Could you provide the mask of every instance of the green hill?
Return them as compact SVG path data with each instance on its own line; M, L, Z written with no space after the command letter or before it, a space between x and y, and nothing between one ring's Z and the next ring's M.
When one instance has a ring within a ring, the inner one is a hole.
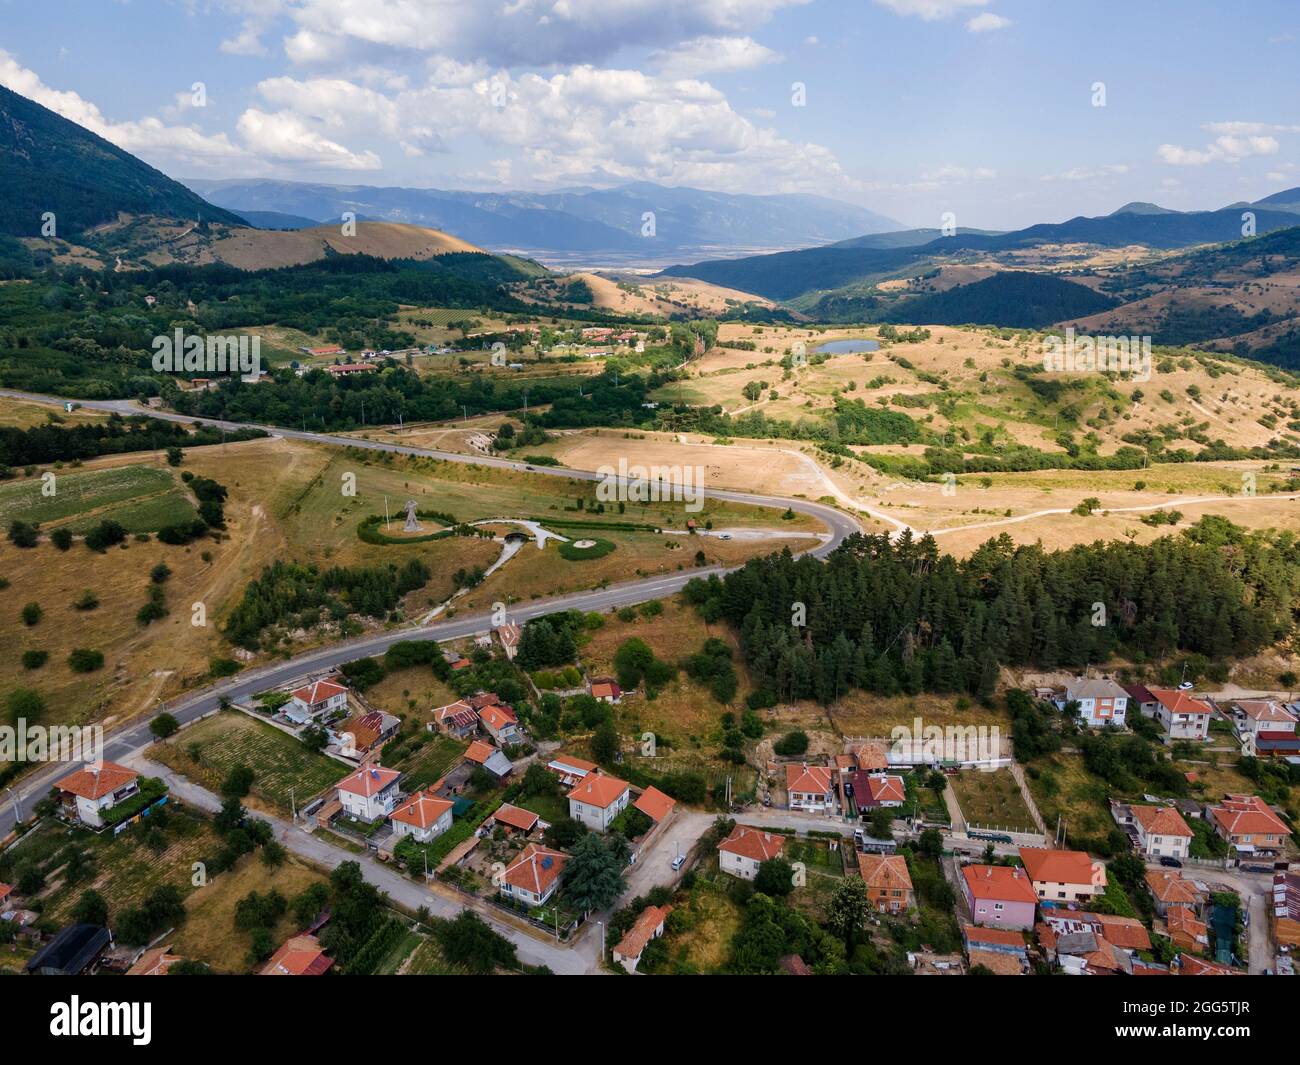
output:
M1086 286L1051 275L1009 270L973 283L901 303L885 316L887 320L918 324L950 325L971 324L1019 328L1039 328L1064 320L1085 317L1114 307L1118 302Z
M119 212L240 225L246 224L235 214L213 206L188 189L113 144L35 102L0 86L0 189L0 233L28 237L40 236L44 212L55 213L58 237L70 237L96 225L115 219Z

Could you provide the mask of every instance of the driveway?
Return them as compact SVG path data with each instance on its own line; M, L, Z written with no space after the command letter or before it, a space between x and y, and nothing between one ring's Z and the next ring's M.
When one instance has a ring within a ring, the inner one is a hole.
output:
M668 823L656 836L626 873L627 889L619 904L624 905L632 899L646 894L654 887L660 885L675 886L687 870L687 864L675 873L671 868L671 861L676 854L687 854L714 821L715 815L677 808L673 811Z

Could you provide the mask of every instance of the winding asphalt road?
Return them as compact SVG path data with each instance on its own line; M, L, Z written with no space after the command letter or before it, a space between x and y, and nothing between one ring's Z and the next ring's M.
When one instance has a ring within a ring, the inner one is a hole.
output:
M214 711L224 697L235 701L309 674L326 672L349 660L382 654L395 643L412 640L448 641L491 630L490 613L477 613L414 628L403 628L333 644L247 671L203 689L186 694L160 707L184 724ZM144 408L125 400L75 400L81 407L129 415L144 414L162 420L219 427L231 431L255 427L275 436L331 446L341 446L434 458L444 461L522 471L589 482L603 479L597 472L555 467L535 467L503 458L462 454L329 434L215 420ZM520 604L510 608L510 620L519 623L560 610L606 611L679 592L690 579L729 572L732 567L715 566L688 570ZM830 530L830 535L807 553L825 558L848 536L862 529L849 514L821 503L741 492L707 489L704 494L711 498L752 505L785 508L820 519ZM0 812L0 839L14 827L16 809L24 819L68 768L55 763L23 779L19 786L7 790ZM121 763L136 757L153 742L148 718L140 718L105 733L104 759ZM64 398L1 389L0 396L62 407Z

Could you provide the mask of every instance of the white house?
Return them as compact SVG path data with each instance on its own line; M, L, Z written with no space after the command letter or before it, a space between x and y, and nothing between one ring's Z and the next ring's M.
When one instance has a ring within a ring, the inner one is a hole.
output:
M1191 696L1184 690L1153 689L1148 689L1154 700L1152 717L1162 726L1165 742L1170 743L1181 740L1199 741L1207 738L1213 710L1208 704Z
M530 842L503 874L500 890L503 895L530 906L542 905L549 900L556 890L567 856L561 852Z
M398 781L401 775L398 771L377 766L365 766L338 783L337 790L338 799L346 813L360 820L368 822L390 815L393 811L399 798Z
M831 767L803 765L786 765L786 786L789 809L829 813L834 811L835 801Z
M1080 723L1095 728L1110 725L1122 728L1125 724L1128 701L1128 691L1112 680L1089 678L1074 678L1055 700L1058 709L1064 710L1071 703L1077 703Z
M1140 850L1146 855L1153 857L1170 857L1182 860L1188 856L1193 833L1179 813L1170 807L1141 805L1131 805L1129 809L1138 837Z
M628 804L630 799L629 784L625 781L598 773L590 773L571 790L568 797L570 817L582 823L594 831L605 832L610 824Z
M736 824L730 836L719 844L719 864L722 871L746 880L754 879L762 862L781 857L784 847L785 837L758 829Z
M54 785L59 792L64 809L76 813L77 818L85 824L96 827L103 825L101 813L138 793L139 774L121 765L105 761L87 764Z
M283 713L296 723L303 724L332 715L336 712L346 712L348 707L348 688L329 680L319 680L293 691L290 702L285 705Z
M490 704L478 710L479 722L496 743L499 746L518 743L521 738L517 716L512 710L505 706Z
M409 836L422 843L429 842L451 829L453 820L453 802L436 797L431 791L423 790L400 802L390 815L390 820L394 833L399 837Z
M666 917L674 909L671 905L660 907L652 905L643 910L633 925L614 948L612 955L614 961L623 964L625 968L633 972L637 970L644 949L650 942L663 934Z
M1231 704L1231 714L1238 736L1243 738L1249 735L1257 737L1261 733L1296 733L1297 717L1283 705L1273 700L1239 700Z

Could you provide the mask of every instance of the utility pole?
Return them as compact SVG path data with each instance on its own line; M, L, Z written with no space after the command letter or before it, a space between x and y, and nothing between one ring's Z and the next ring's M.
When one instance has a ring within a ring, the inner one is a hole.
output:
M15 824L15 828L22 822L21 813L17 798L12 788L6 787L5 789L10 797L13 809Z
M386 530L390 529L390 522L387 495L384 496L385 512L385 528Z
M296 808L296 803L295 788L291 788L291 803L292 819L295 824L297 819Z

